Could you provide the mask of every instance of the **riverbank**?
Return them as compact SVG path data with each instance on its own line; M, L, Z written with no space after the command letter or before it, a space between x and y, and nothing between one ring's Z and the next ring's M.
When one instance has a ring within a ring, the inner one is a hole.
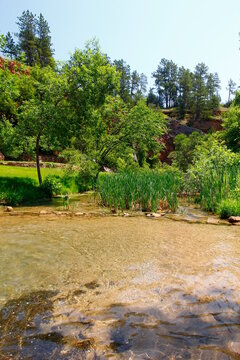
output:
M93 192L88 192L86 193L73 195L70 199L70 209L68 210L64 209L63 198L61 197L56 197L50 201L34 205L15 207L9 209L5 206L0 207L0 217L22 217L24 221L24 217L40 217L52 220L59 217L64 218L78 218L82 217L86 218L103 217L145 217L151 220L160 221L166 219L174 221L181 221L196 224L227 225L232 225L226 220L221 220L218 216L202 211L197 206L186 205L182 199L183 205L179 206L176 212L164 211L151 212L133 211L128 210L124 211L116 211L99 205Z

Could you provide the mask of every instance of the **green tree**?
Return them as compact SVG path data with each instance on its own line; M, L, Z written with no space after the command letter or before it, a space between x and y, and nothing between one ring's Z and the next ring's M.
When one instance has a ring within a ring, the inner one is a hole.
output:
M5 55L11 58L11 59L15 59L18 58L19 54L19 49L12 36L10 32L8 32L5 37L4 40L4 42L1 47L1 52L2 50L3 55Z
M187 136L184 134L180 134L175 137L174 142L175 150L171 154L172 159L173 157L173 165L186 172L188 168L192 163L195 155L195 152L196 146L202 144L203 141L207 139L207 137L206 137L199 132L195 131L191 135Z
M184 67L180 67L178 73L178 93L179 91L178 98L178 104L180 116L182 118L184 118L186 111L190 109L192 104L192 98L193 80L193 76L192 72L188 69L185 69Z
M148 82L147 77L144 73L141 73L140 78L140 91L143 98L146 95Z
M154 89L151 87L149 90L147 97L147 105L148 105L152 104L156 106L159 105L158 96L154 93Z
M155 79L155 83L156 87L159 97L164 99L165 107L169 108L176 105L177 103L177 74L178 70L177 66L173 61L162 58L160 62L156 71L152 74Z
M18 108L18 100L20 95L19 86L19 78L16 74L12 74L8 68L4 69L0 69L0 117L1 117L5 116L8 120L12 120L10 121L15 123L17 114Z
M219 77L217 73L210 73L208 76L207 82L208 98L208 106L209 110L213 113L219 106L220 102L219 89L221 88L220 85L220 81Z
M199 120L206 115L207 107L208 90L207 88L208 72L208 68L204 63L200 63L196 65L194 73L193 86L193 95L192 110L195 120Z
M75 117L76 128L75 130L78 141L78 149L84 152L88 145L92 140L92 133L96 120L96 111L105 103L107 95L111 95L115 92L118 92L119 88L120 74L113 65L110 64L106 55L101 51L98 42L94 41L89 42L84 50L76 50L65 68L65 72L68 79L69 89L69 95L68 102L74 111Z
M140 76L136 70L134 70L131 75L131 86L130 90L131 98L133 99L140 90Z
M37 29L36 31L37 35L37 39L36 41L37 43L38 61L41 67L48 66L48 65L52 66L53 64L53 53L51 41L50 30L49 26L47 22L44 18L41 12L37 20Z
M16 138L16 132L15 128L11 122L4 117L3 116L0 120L0 151L6 156L12 158L17 158L21 153L21 147L20 147Z
M129 101L130 97L131 81L131 70L129 65L122 59L120 60L115 60L113 63L113 64L119 72L121 74L120 81L120 87L118 92L117 92L124 101Z
M0 34L0 48L1 50L3 46L4 47L6 45L6 41L4 35L2 34Z
M26 12L25 10L19 18L18 16L18 20L17 24L19 28L18 38L19 40L19 48L25 53L26 63L31 66L35 64L36 64L37 56L37 37L36 39L37 31L37 22L36 17L33 13L28 10Z
M136 105L131 108L120 99L109 97L106 102L101 111L101 126L103 126L99 140L98 160L101 166L105 164L113 165L113 160L121 159L126 162L126 157L133 159L133 155L135 154L139 164L141 166L148 160L150 163L154 156L159 155L162 146L159 140L166 131L166 122L162 112L148 108L144 100L138 101Z
M231 79L229 79L227 88L226 88L228 91L228 103L230 103L231 98L231 94L232 95L235 93L236 89L236 83Z
M235 152L239 152L240 154L240 103L239 101L240 97L240 93L236 91L236 99L230 107L227 112L224 118L223 125L223 132L222 134L227 146L233 151Z
M66 101L67 93L67 82L66 78L63 74L54 72L51 68L47 67L42 69L35 65L32 70L32 76L34 80L34 97L23 102L20 110L19 119L17 130L22 143L26 142L28 152L31 143L35 153L39 184L43 183L40 168L40 163L39 158L40 148L47 150L61 150L68 145L71 138L71 130L72 128L70 124L71 114L70 116L71 110L67 105Z

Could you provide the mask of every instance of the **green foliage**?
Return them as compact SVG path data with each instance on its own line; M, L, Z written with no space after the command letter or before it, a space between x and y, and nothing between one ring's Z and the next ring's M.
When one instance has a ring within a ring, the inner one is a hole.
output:
M36 31L37 35L36 41L37 55L37 62L41 67L48 66L52 66L54 65L53 54L52 43L51 45L50 29L48 24L41 13L40 14L37 20L37 27Z
M196 147L193 165L188 170L185 177L185 189L190 192L200 193L200 203L203 208L210 211L216 211L218 205L223 199L227 199L233 192L237 190L240 171L240 157L229 150L214 137L212 136L207 141Z
M240 152L240 100L238 104L238 99L240 99L240 93L236 93L236 98L233 104L226 113L223 124L223 137L227 145L232 151L236 152Z
M17 75L10 72L10 70L6 69L4 70L0 69L0 116L6 115L5 116L9 119L15 119L17 114L18 104L17 100L19 99L20 93L18 83L19 85L19 80Z
M18 145L19 145L16 141L16 131L15 129L10 122L3 117L3 118L0 122L0 150L5 156L10 157L14 159L19 157L18 156L21 154L21 150Z
M93 189L95 186L96 181L99 171L99 166L94 158L93 160L80 152L80 151L72 149L67 149L62 152L61 156L67 161L68 165L65 176L68 177L72 175L74 177L77 188L79 192L87 191Z
M236 86L237 84L231 79L229 79L227 88L226 88L228 91L228 102L226 103L230 104L231 100L231 95L233 95L234 94L236 90Z
M188 110L193 118L197 120L208 118L219 106L220 98L218 92L220 88L220 81L217 73L209 73L208 68L203 62L196 65L194 72L191 71L182 67L178 68L176 64L171 60L161 59L157 69L153 74L155 81L156 89L158 96L158 103L166 108L177 107L180 118L183 118Z
M19 33L15 34L17 41L16 42L10 32L7 33L5 37L1 35L0 48L4 55L13 59L23 61L23 58L27 65L33 66L37 64L42 67L47 66L54 66L53 53L50 34L50 30L47 22L41 13L38 18L31 12L28 9L27 11L23 11L22 15L18 19L17 26L18 24L18 32Z
M10 32L8 32L4 38L4 42L0 43L0 48L2 49L2 53L5 55L9 56L12 60L14 57L14 59L18 57L18 50L19 50L17 45L14 40Z
M159 206L161 200L166 201L171 209L173 210L177 208L178 204L177 194L179 190L181 182L181 174L174 171L167 170L151 171L144 170L140 171L127 171L116 173L100 173L97 182L97 190L100 195L103 204L111 208L114 207L117 211L118 207L122 210L127 209L144 210L142 211L151 210L155 211Z
M240 198L235 199L231 198L227 198L229 199L222 200L219 205L217 211L220 216L222 219L226 219L230 217L231 216L240 216Z
M176 105L177 103L177 73L178 69L176 64L172 61L163 58L160 62L157 69L153 74L153 76L155 79L155 83L159 97L160 98L162 98L166 108L169 108Z
M162 147L159 140L166 131L166 120L161 112L147 107L145 101L139 100L136 105L131 108L125 104L119 97L114 98L109 97L106 102L105 106L101 110L101 116L99 124L99 128L95 128L97 132L96 136L98 140L94 143L99 145L99 149L96 149L98 153L98 161L101 166L106 165L116 168L118 163L112 164L113 156L119 162L121 158L127 164L133 163L133 155L135 154L139 165L143 166L148 160L150 164L155 155L159 153Z
M65 72L67 76L69 85L69 92L71 96L69 100L73 107L74 106L78 119L84 123L89 119L85 117L90 115L92 111L103 105L107 96L117 90L119 86L120 74L117 72L115 67L110 64L106 55L101 50L98 41L94 40L89 42L84 50L76 50L65 68Z
M147 89L147 79L146 75L142 74L139 74L135 69L132 73L130 67L123 59L119 60L114 60L113 64L116 68L116 69L120 74L120 85L119 89L115 92L116 95L120 95L121 99L122 99L126 102L128 102L132 100L135 102L144 97L145 94Z
M174 141L175 151L171 153L171 157L173 158L173 165L185 172L192 163L194 158L195 150L196 146L201 144L203 141L207 139L207 135L206 137L200 133L198 132L193 132L191 135L187 136L183 134L180 134L175 137Z
M60 194L62 189L61 180L59 176L53 175L48 175L44 180L41 185L42 192L43 191L46 195L46 196L50 198L54 195L56 195Z
M39 163L39 154L40 148L47 150L61 150L62 148L70 143L70 134L71 130L70 121L68 123L66 119L71 113L71 109L66 105L65 97L67 82L66 77L62 74L57 73L48 67L42 69L36 66L37 67L32 68L32 73L34 92L34 97L24 102L22 106L21 106L18 125L18 131L25 143L29 143L34 142L34 147L36 154L36 160L39 171L39 182L41 185L41 177Z
M4 47L6 45L6 41L5 38L3 34L0 34L0 48Z
M30 203L41 199L46 197L45 193L37 186L35 181L31 179L25 178L4 177L0 177L0 201L9 205L18 205L25 202L29 202Z

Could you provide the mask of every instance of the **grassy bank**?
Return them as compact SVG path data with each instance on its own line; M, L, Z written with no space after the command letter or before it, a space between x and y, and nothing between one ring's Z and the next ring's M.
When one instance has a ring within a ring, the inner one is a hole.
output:
M41 200L48 197L48 194L44 190L44 189L38 186L36 181L30 178L12 177L4 177L0 176L0 202L7 205L18 205L24 202L29 202L29 203Z
M29 178L37 181L37 169L35 168L26 167L10 166L0 165L0 177L12 177ZM43 179L47 177L49 175L54 175L63 176L63 170L58 168L42 168L41 171Z
M76 183L74 174L66 175L62 169L50 168L41 168L43 183L41 187L39 186L36 168L30 168L11 166L0 166L0 203L8 205L19 205L23 203L33 203L40 200L50 198L55 194L72 193L78 192L78 187Z

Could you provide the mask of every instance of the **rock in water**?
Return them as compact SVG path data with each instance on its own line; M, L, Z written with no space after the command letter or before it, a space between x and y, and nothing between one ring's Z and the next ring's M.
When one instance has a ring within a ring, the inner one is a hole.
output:
M158 218L161 217L161 214L156 213L152 212L145 215L148 217L154 218Z
M240 216L232 216L230 217L229 217L228 221L233 224L238 223L240 223Z
M240 342L230 342L228 347L229 347L230 350L236 354L240 355Z
M210 218L210 216L207 220L207 224L211 224L215 225L219 224L219 220L214 218Z
M13 211L13 207L9 206L7 206L5 210L7 212L12 212Z

